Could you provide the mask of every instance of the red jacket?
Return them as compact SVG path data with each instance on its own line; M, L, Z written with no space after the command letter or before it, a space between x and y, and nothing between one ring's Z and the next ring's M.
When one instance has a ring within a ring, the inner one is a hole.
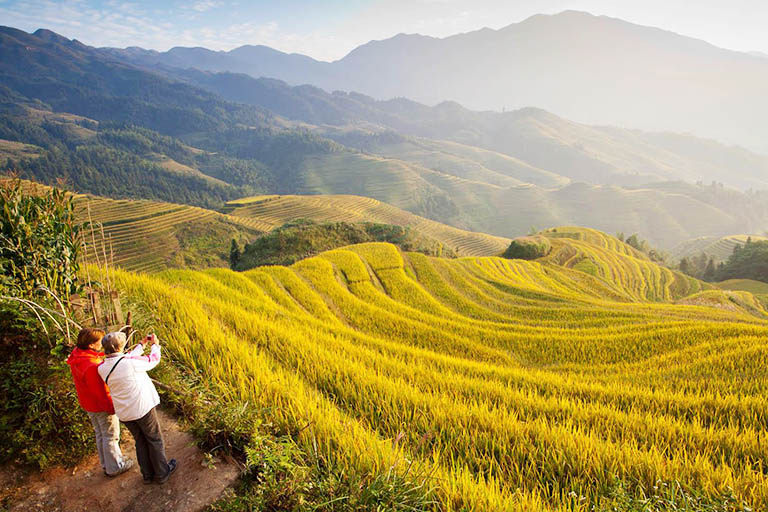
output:
M107 412L114 415L114 410L108 387L104 383L97 370L103 359L104 353L91 350L82 350L76 347L67 359L74 381L80 405L88 412Z

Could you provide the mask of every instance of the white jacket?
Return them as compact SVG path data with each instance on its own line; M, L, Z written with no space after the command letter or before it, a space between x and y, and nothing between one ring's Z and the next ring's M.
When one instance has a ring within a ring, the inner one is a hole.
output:
M103 381L109 376L107 383L112 399L116 415L122 421L131 421L139 419L146 415L149 411L160 403L159 397L154 385L146 372L154 368L160 362L161 352L159 344L153 344L149 355L142 355L144 348L140 344L128 354L114 354L107 355L104 361L98 368L98 372Z

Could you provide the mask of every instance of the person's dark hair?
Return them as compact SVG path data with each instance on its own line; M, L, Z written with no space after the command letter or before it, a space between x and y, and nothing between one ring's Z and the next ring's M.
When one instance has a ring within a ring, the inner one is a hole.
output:
M87 350L91 344L101 340L105 336L105 331L99 329L91 328L84 328L78 333L76 345L79 349L83 350Z

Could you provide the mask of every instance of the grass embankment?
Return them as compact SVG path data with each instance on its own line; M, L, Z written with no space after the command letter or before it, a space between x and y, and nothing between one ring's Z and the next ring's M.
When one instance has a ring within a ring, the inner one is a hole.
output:
M761 294L765 295L768 294L768 283L749 279L731 279L717 283L716 282L716 287L726 290L746 291L755 294Z
M768 507L768 480L760 462L768 457L766 434L768 377L763 370L768 359L768 325L764 309L723 309L671 303L697 287L646 260L613 238L586 229L573 237L553 238L553 257L543 262L481 258L442 259L401 251L389 244L364 244L327 252L289 267L264 267L239 274L226 270L170 271L154 276L117 272L116 279L128 299L157 312L155 326L175 359L217 390L220 403L263 410L271 435L291 440L310 461L336 475L384 475L397 460L393 474L406 474L408 460L431 475L440 503L426 509L550 511L603 509L638 510L655 494L669 497L680 510L741 510L724 504L731 495L758 510ZM559 261L569 254L590 259L598 270L592 275L569 268L573 260ZM339 509L349 497L338 494Z

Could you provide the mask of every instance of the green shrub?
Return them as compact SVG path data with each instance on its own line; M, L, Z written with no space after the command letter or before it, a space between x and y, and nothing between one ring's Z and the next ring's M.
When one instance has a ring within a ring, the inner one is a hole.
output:
M511 241L509 246L501 256L509 259L518 259L531 260L543 257L549 254L551 250L551 243L543 236L536 235L534 236L519 237Z
M78 237L79 226L74 222L74 208L71 196L62 191L53 190L41 195L26 194L18 180L5 180L0 187L0 293L7 297L0 300L0 461L10 460L44 469L52 465L72 465L94 449L94 434L87 414L80 408L69 370L62 357L66 348L65 325L59 314L59 304L46 292L39 290L44 287L65 299L79 288L78 278L80 247ZM35 312L31 309L33 301L22 305L19 300L35 301ZM45 313L42 309L54 310L53 314Z
M269 436L257 436L248 449L248 472L238 489L227 494L210 507L211 512L281 511L304 512L319 510L328 511L414 511L441 510L430 474L418 469L411 471L396 471L390 468L373 475L361 475L341 468L326 466L324 462L306 454L288 437L276 438Z

